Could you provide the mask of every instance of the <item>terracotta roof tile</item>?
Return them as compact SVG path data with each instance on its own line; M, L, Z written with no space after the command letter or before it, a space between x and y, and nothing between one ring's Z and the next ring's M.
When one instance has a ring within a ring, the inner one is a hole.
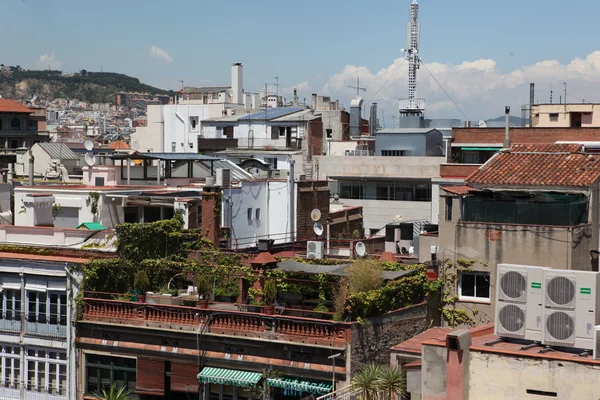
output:
M452 331L452 329L446 328L435 327L425 331L420 334L413 337L392 347L391 350L395 351L402 352L416 353L421 354L422 348L422 343L426 341L433 340L439 340L445 343L445 339L447 334Z
M268 252L260 252L251 262L251 264L264 264L275 263L278 261Z
M464 180L469 185L488 186L521 186L575 188L584 188L590 186L600 178L600 156L580 152L582 146L578 144L518 144L498 153Z
M379 261L386 262L395 262L397 261L393 254L391 252L387 252L387 250L385 253L384 251L379 259Z
M443 186L440 188L450 193L452 193L458 195L465 195L469 193L471 191L478 191L478 189L467 186L462 185L460 186Z
M120 141L115 141L110 144L109 147L111 149L130 149L130 146L126 143L123 141L122 141L118 140Z
M10 99L0 99L0 112L19 113L26 113L30 114L34 112L35 111L18 103Z

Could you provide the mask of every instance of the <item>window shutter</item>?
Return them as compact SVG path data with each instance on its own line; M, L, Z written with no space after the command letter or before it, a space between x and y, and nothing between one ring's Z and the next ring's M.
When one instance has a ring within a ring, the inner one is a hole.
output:
M197 375L198 375L198 366L192 363L171 362L171 390L175 392L187 392L198 393L198 387L199 387Z
M47 279L37 278L36 278L28 276L25 279L25 289L29 291L45 292L47 289Z
M164 391L165 361L138 357L136 371L136 393L141 394L149 395L164 396Z
M271 139L274 140L278 140L279 138L279 128L274 126L272 126L270 127L271 131Z
M17 290L21 288L21 277L17 275L5 275L1 277L2 283L2 288L5 289L13 289Z

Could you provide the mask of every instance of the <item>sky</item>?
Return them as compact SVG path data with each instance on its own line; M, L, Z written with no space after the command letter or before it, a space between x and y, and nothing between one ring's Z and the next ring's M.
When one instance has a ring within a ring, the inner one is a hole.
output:
M406 27L410 0L227 0L114 0L92 1L70 0L3 0L3 32L13 32L0 41L0 62L30 69L52 68L72 73L81 70L118 72L139 78L142 82L166 89L179 89L182 79L186 86L230 85L230 65L236 61L244 64L244 91L262 91L266 82L270 93L278 92L289 100L294 87L298 89L300 99L310 99L312 93L331 96L347 107L356 92L346 86L355 84L357 76L367 91L361 93L366 105L378 102L381 121L390 127L397 112L399 98L406 97L407 66L400 49L406 46ZM503 115L505 105L511 105L514 115L520 115L521 105L529 101L529 82L536 83L536 102L549 102L551 86L554 92L554 102L558 102L567 81L567 99L571 102L600 101L600 45L596 18L600 13L600 2L596 0L578 0L574 6L559 0L420 0L421 35L420 56L424 64L418 72L417 96L426 99L426 116L433 118L487 119Z

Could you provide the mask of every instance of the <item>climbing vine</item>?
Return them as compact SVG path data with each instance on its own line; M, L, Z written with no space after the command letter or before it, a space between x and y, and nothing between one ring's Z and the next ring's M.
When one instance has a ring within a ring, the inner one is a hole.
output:
M99 208L98 208L100 196L100 192L89 192L88 194L88 198L87 200L90 208L90 212L93 214L94 218L96 218L98 214Z

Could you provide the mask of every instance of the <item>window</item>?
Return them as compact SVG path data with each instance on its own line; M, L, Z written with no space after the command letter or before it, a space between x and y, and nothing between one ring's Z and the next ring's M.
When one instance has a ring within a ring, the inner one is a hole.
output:
M490 302L490 274L486 272L461 272L459 278L459 299L463 300L471 301Z
M54 281L41 278L27 277L25 286L27 301L25 313L26 321L31 323L61 325L66 326L67 322L67 306L66 283L63 281Z
M278 161L276 157L265 157L264 159L264 163L269 164L271 169L274 170L278 169L277 168L277 161Z
M285 137L286 135L286 128L284 127L280 127L279 130L279 137Z
M230 127L224 127L223 130L224 135L226 138L230 138L230 139L234 137L234 127L232 126L228 126Z
M198 131L199 122L199 118L196 116L192 117L190 117L190 131L194 132Z
M171 148L172 146L172 152L175 153L176 151L176 142L172 142Z
M247 218L249 221L252 220L253 214L253 210L252 208L248 208L247 211Z
M28 129L34 131L38 129L38 122L34 120L29 120L28 123Z
M13 149L19 148L19 140L17 139L11 139L10 142L10 148Z
M381 153L382 156L395 157L403 156L407 156L409 153L409 151L405 150L382 150Z
M19 347L15 346L1 346L2 355L1 362L1 367L2 381L0 386L10 388L19 388L21 375L20 370L20 362L21 352Z
M332 129L326 129L326 134L328 139L331 139L333 135L332 134Z
M446 197L445 202L445 220L448 221L452 221L452 212L453 202L453 198L449 197Z
M28 348L26 358L26 374L27 378L26 387L28 391L54 394L59 395L66 395L66 384L67 386L66 371L67 367L66 362L66 353L49 349Z
M364 183L359 181L340 181L340 198L349 199L364 199Z
M559 114L557 113L550 113L549 116L550 121L553 122L557 122L559 117Z
M391 196L393 189L393 184L391 185L388 183L377 183L376 188L376 192L377 200L391 200Z
M260 220L260 208L257 208L255 211L255 218L257 221Z
M112 357L88 354L86 357L86 393L96 393L102 388L107 388L114 384L118 387L124 387L128 390L135 391L136 383L136 359Z
M20 130L21 126L20 118L16 118L16 117L11 120L11 129L14 130Z

